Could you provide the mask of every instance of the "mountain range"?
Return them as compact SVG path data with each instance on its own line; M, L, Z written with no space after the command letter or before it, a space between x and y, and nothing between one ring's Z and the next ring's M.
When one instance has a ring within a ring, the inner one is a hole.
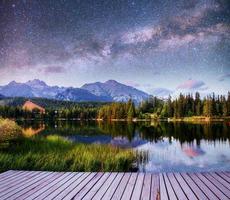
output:
M20 83L13 81L6 85L0 87L0 96L11 97L36 97L47 98L51 99L73 101L77 102L88 101L113 102L125 102L131 99L136 103L138 103L149 97L149 94L135 88L118 82L114 80L109 80L103 83L101 82L89 83L84 85L80 88L69 87L49 86L45 82L38 79L34 79L24 83Z

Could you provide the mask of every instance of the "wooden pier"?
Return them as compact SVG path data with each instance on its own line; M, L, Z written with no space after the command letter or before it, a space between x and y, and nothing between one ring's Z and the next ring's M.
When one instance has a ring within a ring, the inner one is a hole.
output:
M198 199L209 199L213 200L218 199L224 200L230 199L230 172L195 173L162 173L158 174L144 173L113 173L67 172L56 172L34 171L17 171L11 170L0 174L0 200L11 200L15 199L19 200L26 199L30 200L35 199L45 199L49 200L54 199L75 199L79 200L82 199L86 200L93 199L98 200L102 199L107 200L113 199L122 200L126 200L130 199L135 200L144 199L142 200L159 199L165 200L172 199L180 199L182 200L189 199L193 200Z

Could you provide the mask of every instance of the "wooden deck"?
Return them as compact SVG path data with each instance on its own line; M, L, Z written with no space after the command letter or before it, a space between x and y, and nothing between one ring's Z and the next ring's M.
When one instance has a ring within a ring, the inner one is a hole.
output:
M130 199L134 200L141 199L145 200L156 199L160 199L164 200L171 199L183 199L181 200L189 199L193 200L198 199L210 199L212 200L219 199L223 200L230 199L230 172L200 173L164 173L160 174L140 173L92 173L88 172L84 173L80 172L55 172L33 171L8 171L0 174L0 200L7 199L7 200L16 199L18 200L23 199L45 199L49 200L54 199L84 199L86 200L93 199L97 200L102 199L106 200L113 199L126 200Z

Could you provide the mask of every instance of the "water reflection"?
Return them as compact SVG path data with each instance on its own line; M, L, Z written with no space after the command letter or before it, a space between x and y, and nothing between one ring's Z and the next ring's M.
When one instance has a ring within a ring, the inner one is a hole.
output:
M22 128L22 132L24 136L29 137L30 137L39 133L44 130L45 130L45 126L46 125L42 124L38 127L31 127L33 126L30 127Z
M135 123L115 122L111 123L90 121L86 122L70 121L72 122L62 121L45 123L41 122L37 123L31 122L21 123L24 133L29 136L36 134L38 136L45 136L51 134L56 134L61 135L75 142L109 144L125 148L132 148L140 153L140 156L138 162L138 167L140 171L162 172L163 171L198 171L221 170L230 170L230 149L229 145L230 137L230 129L227 123L209 123L197 124L189 123L145 122Z

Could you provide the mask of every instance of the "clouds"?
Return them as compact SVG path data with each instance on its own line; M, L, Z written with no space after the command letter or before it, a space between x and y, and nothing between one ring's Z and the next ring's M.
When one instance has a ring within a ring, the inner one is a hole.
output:
M161 27L157 26L155 27L144 27L139 29L132 32L128 32L124 33L121 37L121 41L125 44L135 44L147 42L151 40L155 37L160 36L162 32Z
M221 82L227 80L225 79L230 79L230 73L226 73L228 74L221 75L218 80Z
M190 92L192 93L198 91L207 91L209 88L204 81L200 80L196 80L190 79L184 82L180 83L175 89L170 89L161 87L157 87L149 89L149 93L155 96L162 97L162 98L166 98L170 95L178 95L179 93Z
M229 27L221 17L223 13L226 9L221 2L213 0L209 0L205 1L188 1L177 3L182 9L178 12L168 15L163 15L159 18L155 17L153 21L147 25L143 25L143 22L128 29L120 28L119 31L110 33L109 35L103 36L103 32L98 32L94 30L90 30L86 33L82 30L72 27L74 31L77 30L76 35L69 36L70 33L60 36L60 34L55 32L57 36L54 38L50 38L50 36L42 35L41 38L37 38L39 34L35 35L32 39L37 44L36 48L35 46L26 45L24 49L29 52L29 55L23 56L23 60L18 63L22 65L29 64L26 59L35 61L39 63L41 59L45 62L66 62L78 59L85 60L86 64L89 61L101 62L119 57L127 57L127 55L141 56L149 53L153 55L158 52L176 51L183 48L191 48L192 45L199 45L199 46L219 43L223 37L230 39L228 31ZM215 20L212 17L210 21L208 16L212 16L216 15ZM175 10L174 6L170 5L172 10ZM70 23L67 20L65 25ZM162 9L160 4L158 9ZM61 16L66 17L61 12ZM57 27L58 31L62 27ZM110 27L113 27L112 22ZM61 21L65 22L63 19Z
M182 83L177 86L177 90L183 89L181 90L205 90L208 88L204 86L206 85L203 81L199 80L194 80L190 79Z
M136 27L128 31L117 33L107 41L91 41L83 50L88 55L95 56L95 52L100 57L106 59L110 58L126 56L127 54L136 56L139 55L144 55L150 52L154 55L154 53L161 52L174 51L174 52L183 48L190 48L193 46L203 47L206 49L208 45L212 46L222 42L224 37L230 39L230 36L228 31L229 27L227 24L220 20L209 22L206 16L222 11L221 5L214 1L209 1L203 4L200 2L182 11L174 16L165 17L157 23L153 23L152 25ZM107 49L105 51L105 45ZM103 52L107 52L104 55Z
M170 95L173 94L173 91L166 88L154 88L151 90L151 94L155 96L160 97L166 98Z
M209 12L214 13L220 10L220 6L217 4L209 5L205 4L200 7L196 6L196 7L189 10L184 11L183 10L181 14L163 19L157 24L147 26L138 28L137 30L133 30L129 32L125 32L121 37L119 41L124 44L122 46L124 50L124 45L127 45L127 49L132 48L134 53L134 49L142 48L142 52L145 51L151 50L152 52L163 51L167 52L169 50L175 51L180 48L186 47L191 48L192 45L202 45L217 44L224 38L230 39L229 31L229 25L222 22L223 21L210 22L204 21L204 17L206 19L207 15L209 15Z
M67 55L67 59L78 59L85 60L85 62L94 61L95 63L109 61L112 59L127 58L127 56L142 56L148 54L153 55L157 53L166 53L169 51L178 51L184 48L188 49L193 47L206 48L210 45L212 46L222 42L224 37L230 39L228 31L228 25L222 20L213 20L210 22L207 16L215 14L219 16L223 10L223 6L216 1L209 0L205 3L199 1L188 4L179 12L173 15L163 17L157 21L153 22L148 25L141 25L132 27L126 30L121 29L117 32L111 33L103 38L103 32L95 34L91 33L88 37L83 37L78 40L74 40L64 54L62 51L61 55Z

